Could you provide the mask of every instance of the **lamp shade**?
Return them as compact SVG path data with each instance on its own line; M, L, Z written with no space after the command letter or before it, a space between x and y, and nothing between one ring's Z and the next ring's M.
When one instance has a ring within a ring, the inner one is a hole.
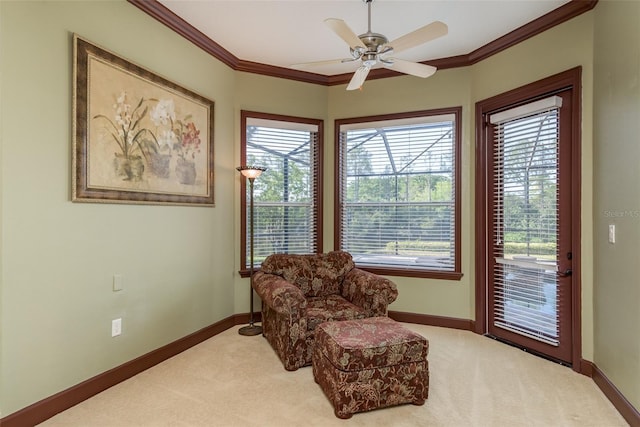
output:
M266 168L257 166L240 166L236 168L239 172L241 172L243 176L250 179L254 179L260 176L262 172L266 171Z

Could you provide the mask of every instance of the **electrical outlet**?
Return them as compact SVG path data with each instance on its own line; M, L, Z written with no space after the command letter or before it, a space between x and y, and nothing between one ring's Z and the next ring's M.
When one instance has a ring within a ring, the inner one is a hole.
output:
M121 335L122 331L122 320L123 319L120 318L112 320L112 337L115 337Z

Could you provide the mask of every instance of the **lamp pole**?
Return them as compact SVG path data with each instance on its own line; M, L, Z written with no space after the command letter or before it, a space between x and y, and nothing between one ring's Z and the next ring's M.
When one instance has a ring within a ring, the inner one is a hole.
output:
M243 174L242 175L248 179L250 186L250 209L249 213L250 231L250 297L250 321L248 326L245 326L239 329L239 334L247 336L254 336L262 333L262 326L254 325L253 294L254 256L254 180L258 177L266 170L266 168L254 166L241 166L236 169Z

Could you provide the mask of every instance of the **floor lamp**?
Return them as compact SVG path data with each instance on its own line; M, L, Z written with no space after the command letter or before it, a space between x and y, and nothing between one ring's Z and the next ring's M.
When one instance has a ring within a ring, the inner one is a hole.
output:
M262 333L262 327L260 326L254 325L253 294L254 253L254 180L260 176L262 172L266 171L266 168L254 166L241 166L236 168L241 174L249 180L250 188L250 272L250 322L248 326L245 326L239 329L239 334L249 336L257 335Z

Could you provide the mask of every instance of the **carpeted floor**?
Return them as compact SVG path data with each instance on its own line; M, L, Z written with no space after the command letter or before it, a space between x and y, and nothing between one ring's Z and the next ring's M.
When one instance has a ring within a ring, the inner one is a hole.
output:
M454 426L589 426L600 427L627 426L625 422L591 379L567 368L490 339L465 331L418 325L404 324L430 340L430 397L424 406L405 405L356 414L349 420L336 419L330 404L313 378L310 366L294 372L285 371L276 355L262 336L246 337L238 335L237 326L62 413L40 425L49 427L68 426L94 427L147 426Z

